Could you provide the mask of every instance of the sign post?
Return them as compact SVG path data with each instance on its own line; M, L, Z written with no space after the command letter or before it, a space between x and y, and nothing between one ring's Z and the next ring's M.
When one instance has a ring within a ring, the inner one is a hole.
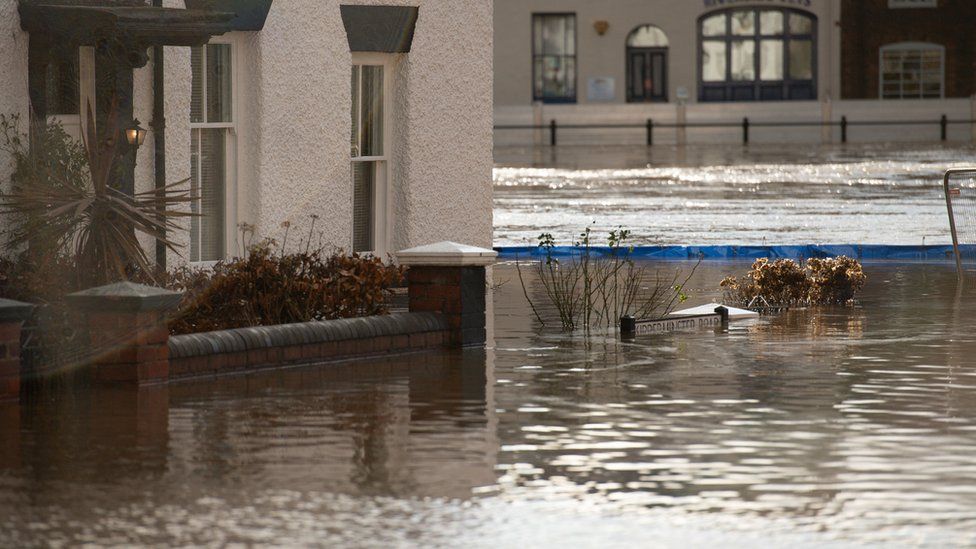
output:
M680 330L695 329L706 327L727 327L729 320L729 311L725 306L716 307L714 314L667 317L658 319L637 319L631 316L625 316L620 318L620 332L622 338L631 338L636 336L671 332Z

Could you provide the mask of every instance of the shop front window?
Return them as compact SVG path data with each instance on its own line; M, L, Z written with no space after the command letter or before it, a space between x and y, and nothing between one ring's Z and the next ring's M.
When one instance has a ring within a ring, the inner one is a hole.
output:
M782 100L816 100L815 68L816 64L816 19L812 14L790 9L749 8L724 10L706 15L699 21L699 100L704 102Z
M554 102L576 102L576 14L534 14L532 19L533 31L533 99L537 101Z

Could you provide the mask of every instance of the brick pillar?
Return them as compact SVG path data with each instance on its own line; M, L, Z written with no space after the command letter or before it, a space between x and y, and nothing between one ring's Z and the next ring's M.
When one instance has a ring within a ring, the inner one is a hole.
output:
M33 305L17 301L5 299L0 299L0 402L7 401L19 401L21 370L20 351L21 331L23 322L29 317L33 309Z
M408 282L409 308L411 312L437 312L445 315L452 331L450 344L455 347L482 346L486 343L486 267L494 263L497 253L492 250L448 242L434 244L407 249L397 253L398 263L409 267L407 276Z
M89 331L91 350L91 364L94 369L95 382L133 384L141 386L167 382L169 375L169 335L166 323L166 313L176 308L183 294L158 288L127 282L121 282L70 294L67 298L70 304L85 313Z

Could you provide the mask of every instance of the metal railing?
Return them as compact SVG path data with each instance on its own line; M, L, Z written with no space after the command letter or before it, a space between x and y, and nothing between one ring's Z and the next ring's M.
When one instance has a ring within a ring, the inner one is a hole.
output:
M976 175L976 168L970 167L963 168L951 168L945 171L943 181L943 190L945 198L955 260L958 280L963 280L963 272L962 261L957 230L957 226L955 220L952 196L961 196L961 189L954 189L950 187L950 180L953 175Z
M975 124L976 120L950 120L944 113L939 120L850 120L845 116L836 121L751 121L747 116L740 122L706 122L658 123L649 117L644 123L560 124L553 118L548 124L540 125L529 124L495 125L494 130L531 130L535 131L548 129L550 146L557 146L559 130L606 129L643 129L646 133L646 146L653 146L655 129L724 128L741 128L742 140L743 144L748 144L750 140L750 129L755 128L794 127L840 127L841 143L847 143L849 128L860 126L938 126L940 131L940 141L947 141L949 124Z

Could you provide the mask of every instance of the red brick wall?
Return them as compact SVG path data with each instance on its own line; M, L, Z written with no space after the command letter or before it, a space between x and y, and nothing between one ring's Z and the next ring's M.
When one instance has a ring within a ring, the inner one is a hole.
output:
M967 97L975 93L974 78L976 71L976 41L972 30L976 20L976 0L938 0L938 8L888 9L888 0L842 0L841 17L841 93L843 99L875 99L879 97L879 66L880 48L887 44L902 42L926 42L945 46L945 97Z
M159 311L131 312L97 311L88 314L89 330L95 368L94 372L96 381L132 383L141 385L165 382L168 378L169 338L163 314Z

